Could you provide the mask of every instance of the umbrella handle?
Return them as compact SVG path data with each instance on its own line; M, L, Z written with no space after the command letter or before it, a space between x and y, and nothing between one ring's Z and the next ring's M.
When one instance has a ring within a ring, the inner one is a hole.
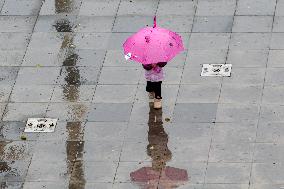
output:
M156 16L154 16L154 23L153 28L156 28L156 24L157 26L156 21Z

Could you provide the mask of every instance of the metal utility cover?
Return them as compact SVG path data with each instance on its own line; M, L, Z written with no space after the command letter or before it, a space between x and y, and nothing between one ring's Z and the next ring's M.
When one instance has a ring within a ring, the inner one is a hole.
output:
M232 64L203 64L202 69L201 76L212 76L225 77L229 77L231 76Z
M24 132L54 132L56 124L57 124L57 119L43 118L29 118L26 124L26 126Z

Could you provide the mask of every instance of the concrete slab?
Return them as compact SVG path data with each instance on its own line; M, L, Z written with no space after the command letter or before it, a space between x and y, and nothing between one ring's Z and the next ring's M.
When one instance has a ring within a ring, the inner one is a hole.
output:
M238 5L236 13L238 15L273 15L275 10L276 0L268 1L270 0L240 0L238 3Z
M202 32L209 33L213 32L222 33L227 33L232 31L233 21L233 16L218 16L202 17L198 16L200 17L195 17L194 22L193 31L191 32L199 32L204 33Z
M220 0L203 0L198 2L196 15L199 16L233 16L235 11L236 4L236 0L218 1Z
M273 20L273 16L236 16L234 19L233 33L234 32L270 32L272 29Z
M37 15L41 7L42 3L42 1L40 0L11 0L9 1L5 1L1 11L1 15Z

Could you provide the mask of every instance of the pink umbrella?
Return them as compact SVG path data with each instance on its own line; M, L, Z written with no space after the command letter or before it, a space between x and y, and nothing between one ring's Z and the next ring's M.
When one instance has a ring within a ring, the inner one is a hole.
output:
M133 35L128 38L123 45L125 57L126 59L130 59L139 62L143 64L149 64L161 62L167 62L174 58L178 54L184 49L181 36L176 33L166 29L162 28L156 26L156 17L154 17L154 27L147 27L142 29Z

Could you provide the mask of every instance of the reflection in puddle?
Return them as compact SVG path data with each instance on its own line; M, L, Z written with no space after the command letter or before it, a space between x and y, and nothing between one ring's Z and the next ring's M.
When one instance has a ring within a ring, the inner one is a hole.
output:
M157 189L159 186L159 189L172 189L177 188L181 185L188 181L188 175L186 170L172 167L166 166L166 163L170 161L172 157L172 154L168 147L168 135L165 131L163 126L162 113L162 109L156 110L153 107L153 103L149 103L150 108L148 126L149 126L148 137L147 154L151 157L152 161L152 167L143 167L131 173L130 174L131 180L137 184L138 184L141 189Z

